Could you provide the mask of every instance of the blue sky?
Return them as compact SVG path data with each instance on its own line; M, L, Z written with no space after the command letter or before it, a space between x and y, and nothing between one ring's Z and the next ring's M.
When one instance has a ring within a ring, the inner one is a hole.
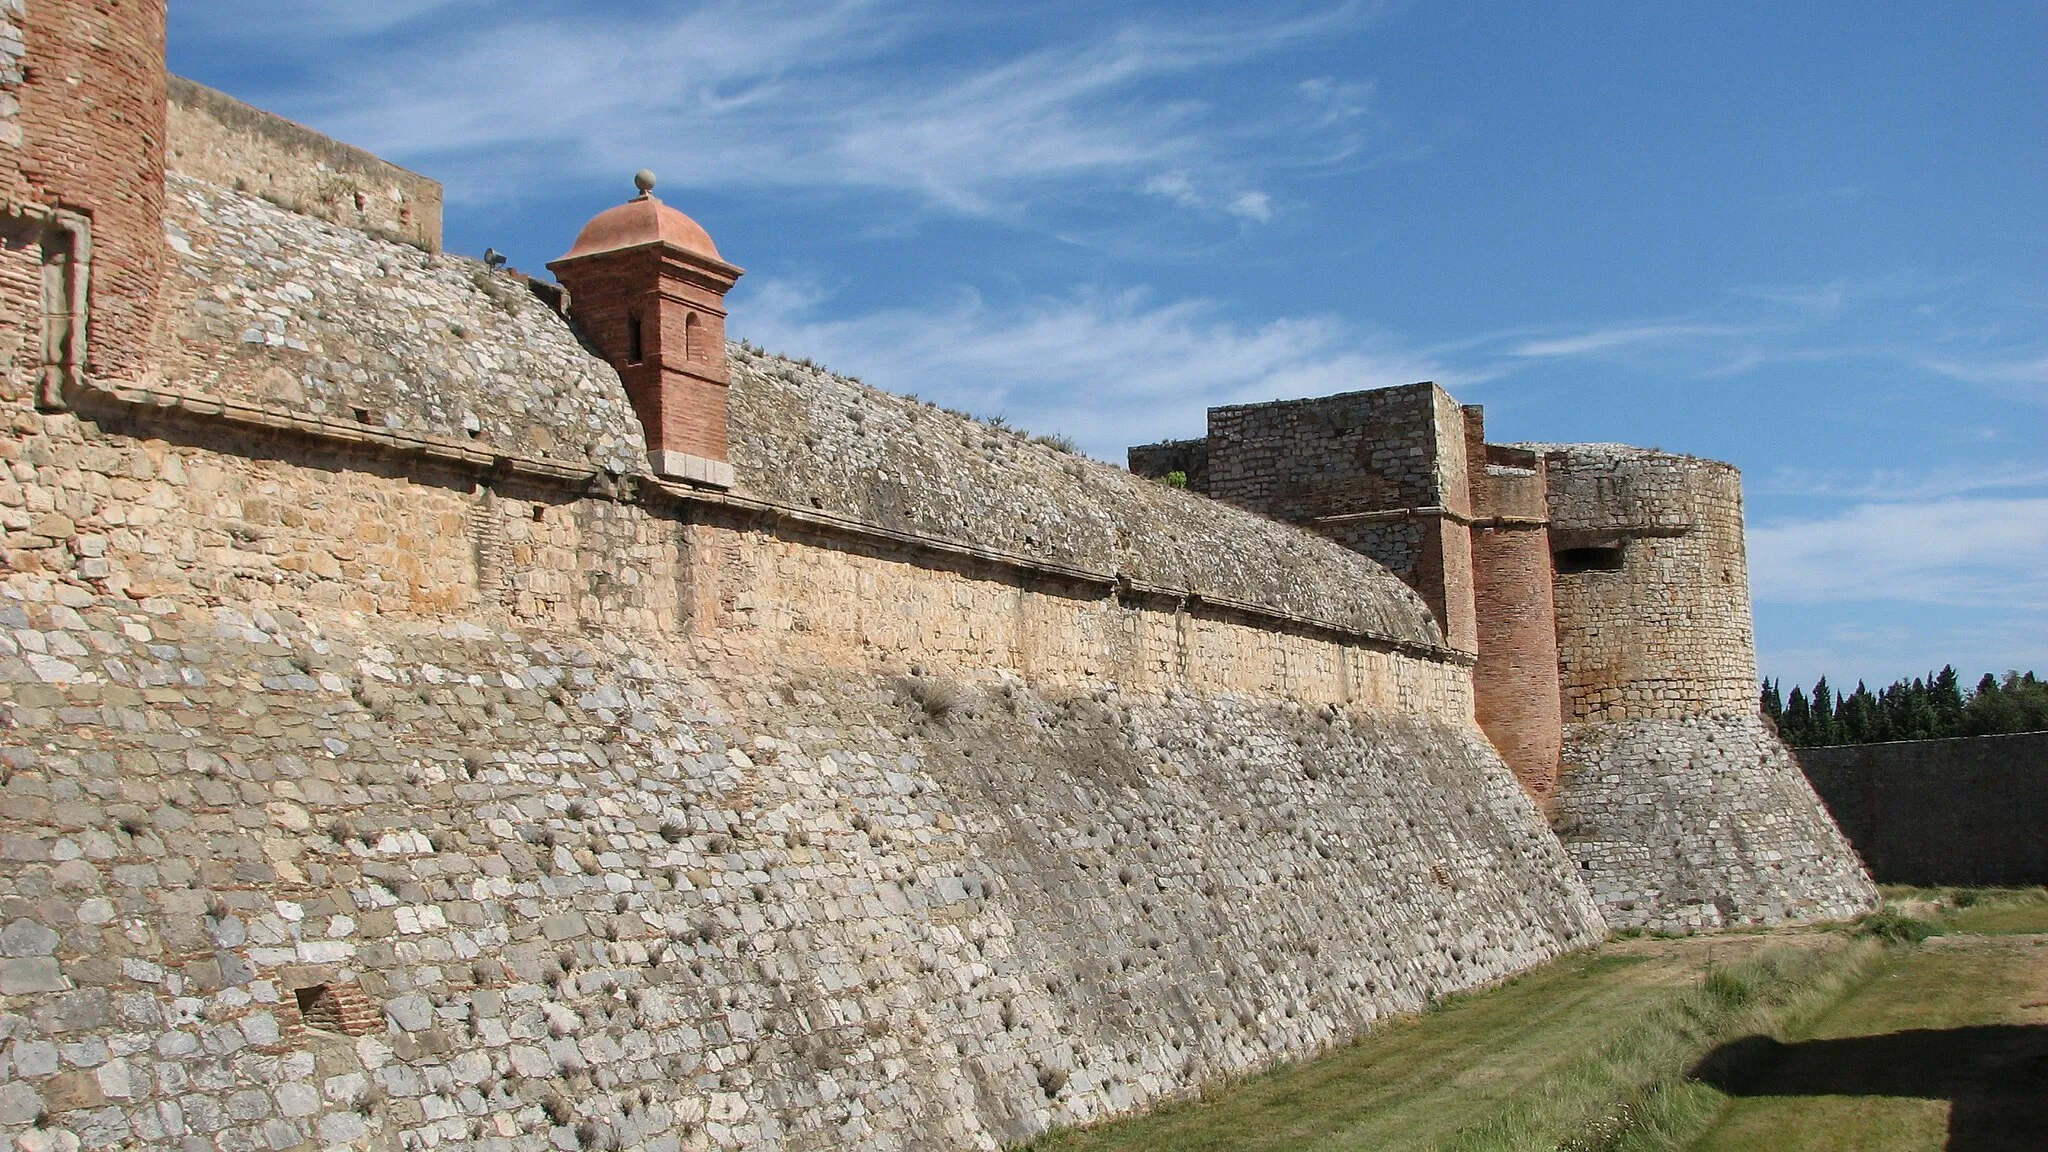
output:
M1730 460L1745 470L1761 667L1788 680L1886 681L1953 661L1966 674L2048 663L2048 4L1786 5L1227 3L619 2L449 0L172 0L172 68L445 181L450 248L496 247L536 273L593 213L630 195L633 170L654 167L665 199L696 217L747 275L730 298L733 335L952 406L1074 436L1090 453L1120 462L1125 444L1201 433L1206 406L1432 379L1486 408L1492 439L1625 441Z

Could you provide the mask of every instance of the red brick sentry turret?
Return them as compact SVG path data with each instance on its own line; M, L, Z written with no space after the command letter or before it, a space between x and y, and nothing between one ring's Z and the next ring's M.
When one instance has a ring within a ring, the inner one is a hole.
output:
M620 374L645 431L651 465L657 474L708 486L731 487L733 475L728 453L727 421L729 380L726 361L723 299L743 270L722 260L707 233L692 219L653 197L654 174L644 171L636 176L639 197L599 214L586 225L568 253L547 265L569 291L572 320Z

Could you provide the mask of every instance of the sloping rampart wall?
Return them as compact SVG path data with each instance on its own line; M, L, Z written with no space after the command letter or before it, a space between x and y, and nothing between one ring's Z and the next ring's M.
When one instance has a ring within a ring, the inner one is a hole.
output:
M1723 715L1673 720L1638 720L1568 729L1550 821L1612 926L1672 931L1851 919L1876 907L1877 889L1785 747L1759 718Z

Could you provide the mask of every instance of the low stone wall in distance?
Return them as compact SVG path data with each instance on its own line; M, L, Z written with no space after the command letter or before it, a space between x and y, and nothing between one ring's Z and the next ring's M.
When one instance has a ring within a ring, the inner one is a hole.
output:
M2028 885L2048 883L2048 732L1802 749L1797 754L1805 774L1879 882L1940 885Z
M443 193L440 183L185 78L169 77L167 166L192 178L248 192L296 211L434 252L441 248Z

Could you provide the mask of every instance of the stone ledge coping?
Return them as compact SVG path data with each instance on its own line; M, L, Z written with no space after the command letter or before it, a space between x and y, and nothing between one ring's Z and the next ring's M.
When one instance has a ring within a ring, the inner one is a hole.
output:
M1439 663L1470 667L1476 662L1473 654L1346 626L1232 598L1134 580L1122 573L1092 570L923 533L888 528L825 512L639 474L617 477L589 465L503 453L449 438L330 419L196 393L90 380L66 394L74 408L110 403L144 419L170 413L201 423L223 424L240 430L289 433L347 450L372 450L469 470L484 476L516 477L591 497L651 505L691 505L722 508L843 538L884 542L948 560L988 565L1014 572L1101 589L1103 593L1159 601L1285 627Z
M1547 518L1507 516L1470 516L1442 506L1420 506L1324 515L1312 518L1309 523L1321 525L1392 522L1423 519L1443 519L1460 526L1475 527L1543 527L1551 524Z

